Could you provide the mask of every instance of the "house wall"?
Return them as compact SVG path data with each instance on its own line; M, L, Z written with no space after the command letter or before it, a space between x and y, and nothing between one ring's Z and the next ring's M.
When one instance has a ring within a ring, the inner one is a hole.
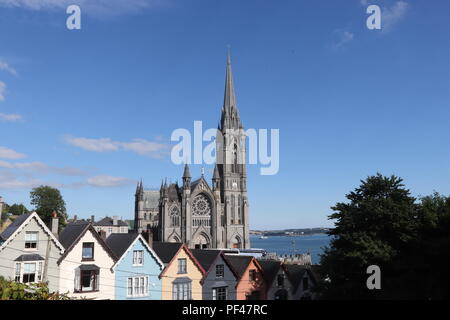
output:
M60 264L60 285L59 289L60 293L68 293L70 297L79 298L84 297L88 299L115 299L115 277L111 269L114 263L113 259L109 255L103 248L89 229L67 255ZM99 289L97 292L81 293L74 293L75 277L75 270L82 264L94 264L100 267L99 276ZM94 242L94 261L82 261L82 242Z
M37 218L33 217L16 235L7 245L5 248L0 251L0 275L7 279L14 280L15 276L15 259L21 255L26 254L38 254L45 259L47 252L47 245L49 247L47 275L48 287L51 292L57 291L59 287L59 267L56 263L62 254L60 248L58 248L53 240L49 241L50 237L43 227L38 223ZM25 249L25 233L28 232L38 232L38 241L36 249Z
M121 261L114 267L116 283L116 300L161 300L162 296L162 282L159 278L160 273L162 272L162 268L148 250L143 244L140 238L129 251L125 255ZM134 276L149 276L149 295L145 297L127 297L128 278ZM144 250L144 261L143 266L133 266L133 250Z
M236 279L234 275L230 269L221 256L220 256L211 267L210 271L205 279L204 279L202 288L203 296L203 300L213 300L213 288L223 287L225 283L228 288L227 293L227 300L236 300ZM216 272L215 272L217 264L224 264L224 278L216 278Z
M260 271L257 266L253 259L247 268L237 285L236 291L236 300L246 300L248 295L255 291L260 291L260 299L265 301L266 295L266 288L265 283ZM250 281L249 270L256 269L258 274L256 281Z
M106 238L107 238L113 233L128 233L128 226L94 226L95 230L98 232L101 230L105 232Z
M306 295L310 295L313 300L315 298L315 294L311 291L314 287L314 283L309 272L305 272L302 278L308 277L308 287L307 291L303 286L303 280L301 280L299 285L294 295L293 296L292 300L299 300Z
M287 300L292 300L293 296L293 289L294 289L292 284L289 280L286 274L282 268L280 268L277 274L271 284L267 284L268 288L267 289L267 300L275 300L275 294L278 290L283 289L287 290L288 296ZM282 286L278 286L278 275L280 275L281 274L285 275L284 276L284 285Z
M187 277L192 280L192 300L202 300L202 286L200 282L203 276L201 272L183 248L174 258L172 263L168 265L164 275L162 277L162 300L172 300L172 282L178 278ZM187 273L183 274L178 274L178 263L177 259L186 258L187 262Z

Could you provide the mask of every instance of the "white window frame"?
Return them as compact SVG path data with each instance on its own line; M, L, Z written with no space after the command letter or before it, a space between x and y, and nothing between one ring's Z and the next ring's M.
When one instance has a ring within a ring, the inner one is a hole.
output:
M142 250L134 250L133 253L133 260L132 265L135 266L143 266L144 262L144 251Z
M145 297L149 296L149 276L143 275L139 275L141 276L129 277L127 279L127 297L130 298L134 298Z
M26 283L38 283L42 281L43 269L43 261L26 261L22 262L15 262L14 267L14 278L15 282L24 283L23 281L23 277L25 273L25 264L34 264L35 276L34 281Z
M25 239L24 250L27 251L36 251L38 250L39 238L39 232L37 231L26 231L25 234ZM36 243L36 247L34 248L26 248L26 244L28 243L32 243L34 242ZM29 240L27 236L32 235L32 234L36 235L35 240Z

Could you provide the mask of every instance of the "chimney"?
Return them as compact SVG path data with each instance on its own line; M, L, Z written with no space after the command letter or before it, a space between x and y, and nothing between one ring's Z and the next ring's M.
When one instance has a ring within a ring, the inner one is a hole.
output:
M106 232L103 230L99 230L98 232L101 238L105 241L106 241Z
M58 237L59 223L59 219L56 211L53 211L52 215L51 232L57 237Z
M116 226L118 225L118 218L119 217L115 216L113 218L113 225Z
M150 248L154 247L153 246L153 233L149 228L146 233L145 232L146 236L147 237L145 237Z
M95 216L93 215L91 215L91 223L95 223Z
M77 215L74 215L73 221L76 222L77 220Z

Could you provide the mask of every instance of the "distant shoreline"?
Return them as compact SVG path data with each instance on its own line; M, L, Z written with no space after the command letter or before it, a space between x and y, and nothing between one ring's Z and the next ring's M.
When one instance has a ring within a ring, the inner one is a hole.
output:
M274 230L269 230L265 231L259 230L252 230L250 231L250 235L257 236L307 236L312 235L327 234L330 230L330 228L309 228L307 229L296 229Z

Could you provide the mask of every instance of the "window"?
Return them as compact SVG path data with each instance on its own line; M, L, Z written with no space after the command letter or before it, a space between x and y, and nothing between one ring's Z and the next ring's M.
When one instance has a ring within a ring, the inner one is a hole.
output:
M38 236L38 232L26 232L25 235L25 249L37 249Z
M113 228L111 227L109 227L108 230L109 233L113 233Z
M139 266L143 265L144 255L144 251L142 250L136 250L134 251L133 252L133 265L135 266Z
M178 259L178 274L188 273L187 272L187 262L185 258L181 258L183 259Z
M171 300L191 300L192 298L192 291L191 282L181 282L177 283L173 283L173 299Z
M249 271L249 277L250 281L256 281L256 271L257 270L253 269Z
M308 278L306 277L304 277L303 280L303 290L308 290L309 286Z
M213 300L227 300L227 287L220 287L218 288L213 288Z
M14 272L14 281L24 283L29 283L38 282L42 281L43 261L36 261L38 262L15 263Z
M94 258L94 243L88 242L90 243L83 243L82 252L82 260L93 260Z
M278 286L284 286L284 276L283 274L279 274L277 278L277 282Z
M76 269L75 284L75 292L87 292L98 291L99 289L99 270L84 270Z
M224 276L224 265L220 264L221 265L216 265L216 278L223 278Z
M21 263L16 263L15 266L15 280L16 282L20 282L21 267Z
M127 296L130 297L140 297L147 296L149 293L149 280L148 276L139 276L137 277L132 277L128 278L127 292Z
M24 269L23 273L22 282L25 283L35 282L36 278L36 263L24 263Z

